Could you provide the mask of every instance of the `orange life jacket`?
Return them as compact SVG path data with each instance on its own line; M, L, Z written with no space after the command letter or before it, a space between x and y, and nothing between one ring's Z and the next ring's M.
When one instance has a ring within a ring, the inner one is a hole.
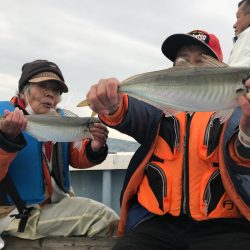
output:
M153 156L150 161L146 163L145 169L145 173L139 186L137 195L139 203L148 210L155 214L162 215L168 213L174 216L178 216L182 213L186 213L196 220L205 220L213 218L237 218L241 216L237 208L225 192L222 182L219 169L219 154L218 147L219 143L218 136L216 136L217 140L215 145L212 151L207 150L210 142L210 131L213 120L212 113L207 112L203 113L199 112L195 113L189 122L187 122L187 116L185 112L177 114L175 124L179 125L175 127L176 135L170 140L166 138L164 131L164 126L161 126L156 142L155 148L153 152Z

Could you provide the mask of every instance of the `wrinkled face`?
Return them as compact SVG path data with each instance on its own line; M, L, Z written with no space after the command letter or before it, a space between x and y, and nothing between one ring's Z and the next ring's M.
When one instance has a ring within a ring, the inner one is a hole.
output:
M46 81L44 82L38 83L34 83L30 84L30 87L27 92L23 93L21 93L21 97L23 100L26 106L30 105L33 111L37 114L44 114L49 112L50 110L55 108L56 106L60 101L60 90L58 84L54 81Z
M235 30L235 36L237 36L243 31L250 25L250 13L247 13L246 8L244 11L244 7L246 3L244 3L240 5L236 14L236 22L233 26L233 27Z
M205 66L206 64L202 59L201 55L203 54L207 54L206 50L196 45L186 45L179 49L179 50L177 53L177 55L175 61L175 65L177 64L179 59L181 58L194 65L197 66L202 67L200 66Z

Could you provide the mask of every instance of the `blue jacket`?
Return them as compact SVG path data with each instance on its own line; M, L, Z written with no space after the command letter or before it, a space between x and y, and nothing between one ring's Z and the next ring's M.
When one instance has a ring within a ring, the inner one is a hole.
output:
M37 204L41 202L45 199L44 193L45 189L44 184L44 180L42 168L42 143L38 141L25 132L23 132L24 137L28 145L17 153L16 157L9 167L9 173L11 177L22 200L27 204ZM57 148L57 165L58 167L56 176L55 176L59 185L65 192L69 191L70 185L69 170L68 147L68 143L58 143ZM0 115L3 115L5 109L12 111L14 110L14 106L9 102L1 101L0 104Z

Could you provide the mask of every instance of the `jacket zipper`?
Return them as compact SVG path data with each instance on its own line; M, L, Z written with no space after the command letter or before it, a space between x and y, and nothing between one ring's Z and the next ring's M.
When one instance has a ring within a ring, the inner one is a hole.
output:
M163 201L166 196L166 189L167 181L165 173L161 168L154 164L151 163L147 165L147 169L149 165L151 167L158 172L162 179L163 185L162 185L163 187L163 191L162 189L163 193L162 191L163 197L162 196L163 200L162 198Z
M210 118L208 125L206 129L205 136L203 143L205 145L208 147L210 133L211 127L212 129L214 119L214 115L213 114Z
M172 117L174 121L174 125L175 135L176 135L175 140L174 147L178 149L177 150L179 149L180 135L180 130L179 123L176 117L172 116L174 117Z
M210 177L206 186L203 197L204 202L205 206L205 212L207 215L207 211L208 211L211 199L211 183L219 174L219 170L216 170Z
M190 128L191 122L193 115L186 114L187 121L186 126L186 133L184 137L183 147L184 147L183 167L183 171L182 184L183 182L182 189L182 213L186 215L186 214L190 214L188 201L189 199L189 171L188 156L189 152L189 148L188 144L189 142Z

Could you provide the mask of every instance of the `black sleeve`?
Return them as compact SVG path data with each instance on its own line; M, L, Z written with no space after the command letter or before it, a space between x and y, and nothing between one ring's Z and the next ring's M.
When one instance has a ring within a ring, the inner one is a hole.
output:
M161 116L162 118L163 112L156 108L151 105L132 97L128 97L128 109L126 114L122 123L116 126L108 126L117 130L122 133L126 134L134 138L138 143L143 144L147 141L152 139L155 135L152 134L152 131L156 130L160 122Z
M22 133L21 133L13 140L8 139L0 130L0 148L8 152L14 152L22 150L26 145L27 143Z
M245 147L239 140L237 136L236 141L236 149L240 156L247 159L250 159L250 148Z
M102 162L106 159L108 152L108 147L106 143L105 146L98 152L93 152L91 146L91 141L89 141L86 147L86 153L87 157L90 161L98 164Z

